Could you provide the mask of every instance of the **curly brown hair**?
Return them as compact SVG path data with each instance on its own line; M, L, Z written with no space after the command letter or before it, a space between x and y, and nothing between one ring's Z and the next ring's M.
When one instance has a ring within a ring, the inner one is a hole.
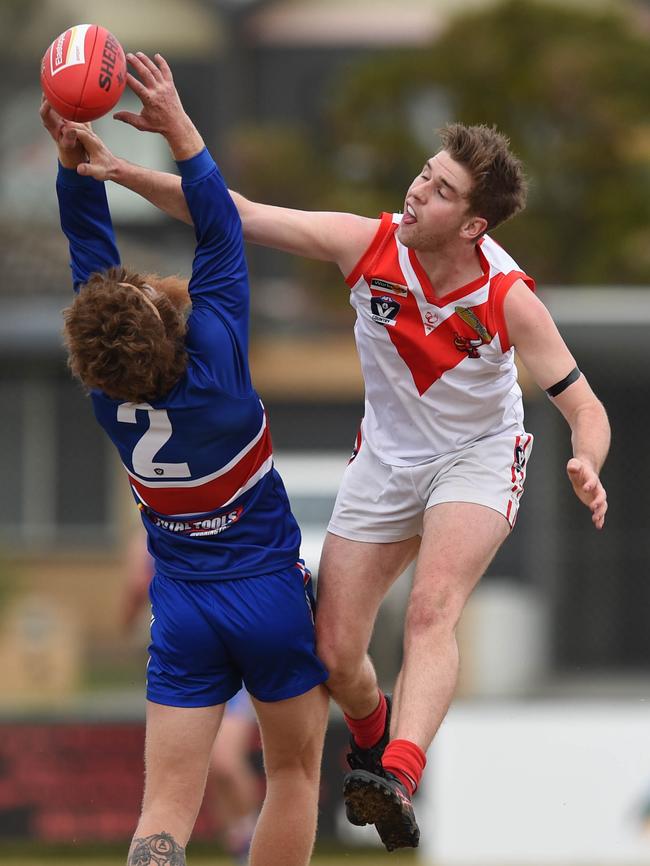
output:
M139 291L148 285L146 277L121 267L114 267L103 273L93 274L64 313L64 338L69 353L68 362L73 374L89 389L99 389L112 399L139 402L162 398L180 380L187 366L185 343L186 324L183 313L163 291L152 293L150 297Z
M467 169L473 180L472 190L468 196L468 203L471 213L487 220L489 231L514 215L525 207L527 192L527 182L521 161L511 152L509 139L494 128L483 125L467 126L457 123L444 126L439 132L443 150L453 159Z

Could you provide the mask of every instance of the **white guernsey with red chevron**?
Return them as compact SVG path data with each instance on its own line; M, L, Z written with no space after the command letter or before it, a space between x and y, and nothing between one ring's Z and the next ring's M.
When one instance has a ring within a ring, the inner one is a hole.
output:
M386 462L398 466L413 465L458 450L472 441L511 430L523 431L523 409L514 358L503 315L503 300L514 282L520 278L534 291L534 282L499 245L486 235L479 242L478 253L483 273L479 278L438 300L415 252L399 242L396 233L402 214L383 214L375 239L346 281L351 289L351 303L357 313L355 335L366 387L366 403L361 435Z

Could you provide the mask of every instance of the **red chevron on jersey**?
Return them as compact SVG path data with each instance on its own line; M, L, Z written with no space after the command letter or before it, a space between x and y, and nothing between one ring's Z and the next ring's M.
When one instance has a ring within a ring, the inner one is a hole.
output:
M204 514L214 511L227 505L259 481L272 468L272 443L265 415L262 425L257 436L225 466L208 476L188 481L158 482L145 480L127 470L133 489L142 503L161 515L176 516Z
M469 341L477 339L477 333L455 313L439 323L438 312L430 309L423 312L414 293L410 291L400 303L398 326L390 328L389 336L397 351L410 371L419 394L423 394L444 374L469 356L457 344L457 337ZM397 227L394 223L388 237L373 265L373 272L389 275L391 281L397 285L407 283L407 278L400 267L395 232ZM489 265L479 250L482 275L471 283L444 297L445 304L471 294L485 284L489 276ZM409 261L419 282L425 299L429 306L439 307L431 285L413 250L409 250ZM474 313L481 322L486 323L487 303L472 307ZM376 279L370 279L370 292L373 297L382 297L387 289L375 289Z
M423 326L422 314L412 293L403 301L399 316L399 327L389 329L389 336L397 351L409 370L419 394L423 395L440 377L468 357L467 352L458 346L458 339L469 341L476 340L477 333L455 313L428 333ZM472 308L480 321L485 322L487 303ZM372 295L377 297L378 293L373 290Z

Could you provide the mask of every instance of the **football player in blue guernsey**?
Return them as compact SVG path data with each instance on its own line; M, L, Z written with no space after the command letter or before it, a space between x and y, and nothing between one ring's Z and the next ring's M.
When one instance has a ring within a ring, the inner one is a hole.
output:
M203 796L211 751L227 702L244 684L252 696L262 732L267 792L250 851L251 866L303 866L309 861L315 835L321 755L327 716L326 670L315 654L310 577L298 559L300 534L279 475L274 469L266 415L251 382L247 357L249 289L239 216L215 163L180 102L168 65L159 55L138 65L139 80L128 76L143 105L140 116L143 127L164 135L176 160L198 240L188 289L191 308L185 321L181 292L167 292L170 282L121 268L105 192L99 141L88 127L63 121L44 100L41 119L57 145L59 160L57 184L62 228L68 240L76 299L65 312L65 335L71 369L88 390L96 417L118 450L143 519L156 570L151 586L152 624L147 683L146 781L142 811L128 855L127 866L185 866L185 851Z

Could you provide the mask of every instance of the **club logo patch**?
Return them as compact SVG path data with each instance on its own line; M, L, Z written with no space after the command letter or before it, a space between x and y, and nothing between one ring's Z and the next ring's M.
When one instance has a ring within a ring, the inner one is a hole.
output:
M387 296L371 297L371 317L374 322L388 326L394 326L396 323L396 319L401 307L400 303L394 299Z
M469 325L478 336L477 338L470 338L463 336L456 332L454 336L454 343L457 349L461 352L466 352L469 358L481 358L478 348L482 345L489 344L493 338L484 325L471 308L457 306L454 311L465 323Z
M492 336L487 330L485 326L471 308L458 306L454 308L456 313L481 337L482 342L488 343L492 340Z
M424 316L423 325L424 323L425 334L428 336L437 327L440 322L440 317L438 313L431 310L427 310Z
M377 278L373 278L370 284L370 288L380 291L385 291L404 297L408 296L408 286Z
M456 332L454 336L454 346L461 352L466 352L469 358L481 358L480 354L477 349L483 344L483 342L480 338L474 339L469 338L460 335Z

